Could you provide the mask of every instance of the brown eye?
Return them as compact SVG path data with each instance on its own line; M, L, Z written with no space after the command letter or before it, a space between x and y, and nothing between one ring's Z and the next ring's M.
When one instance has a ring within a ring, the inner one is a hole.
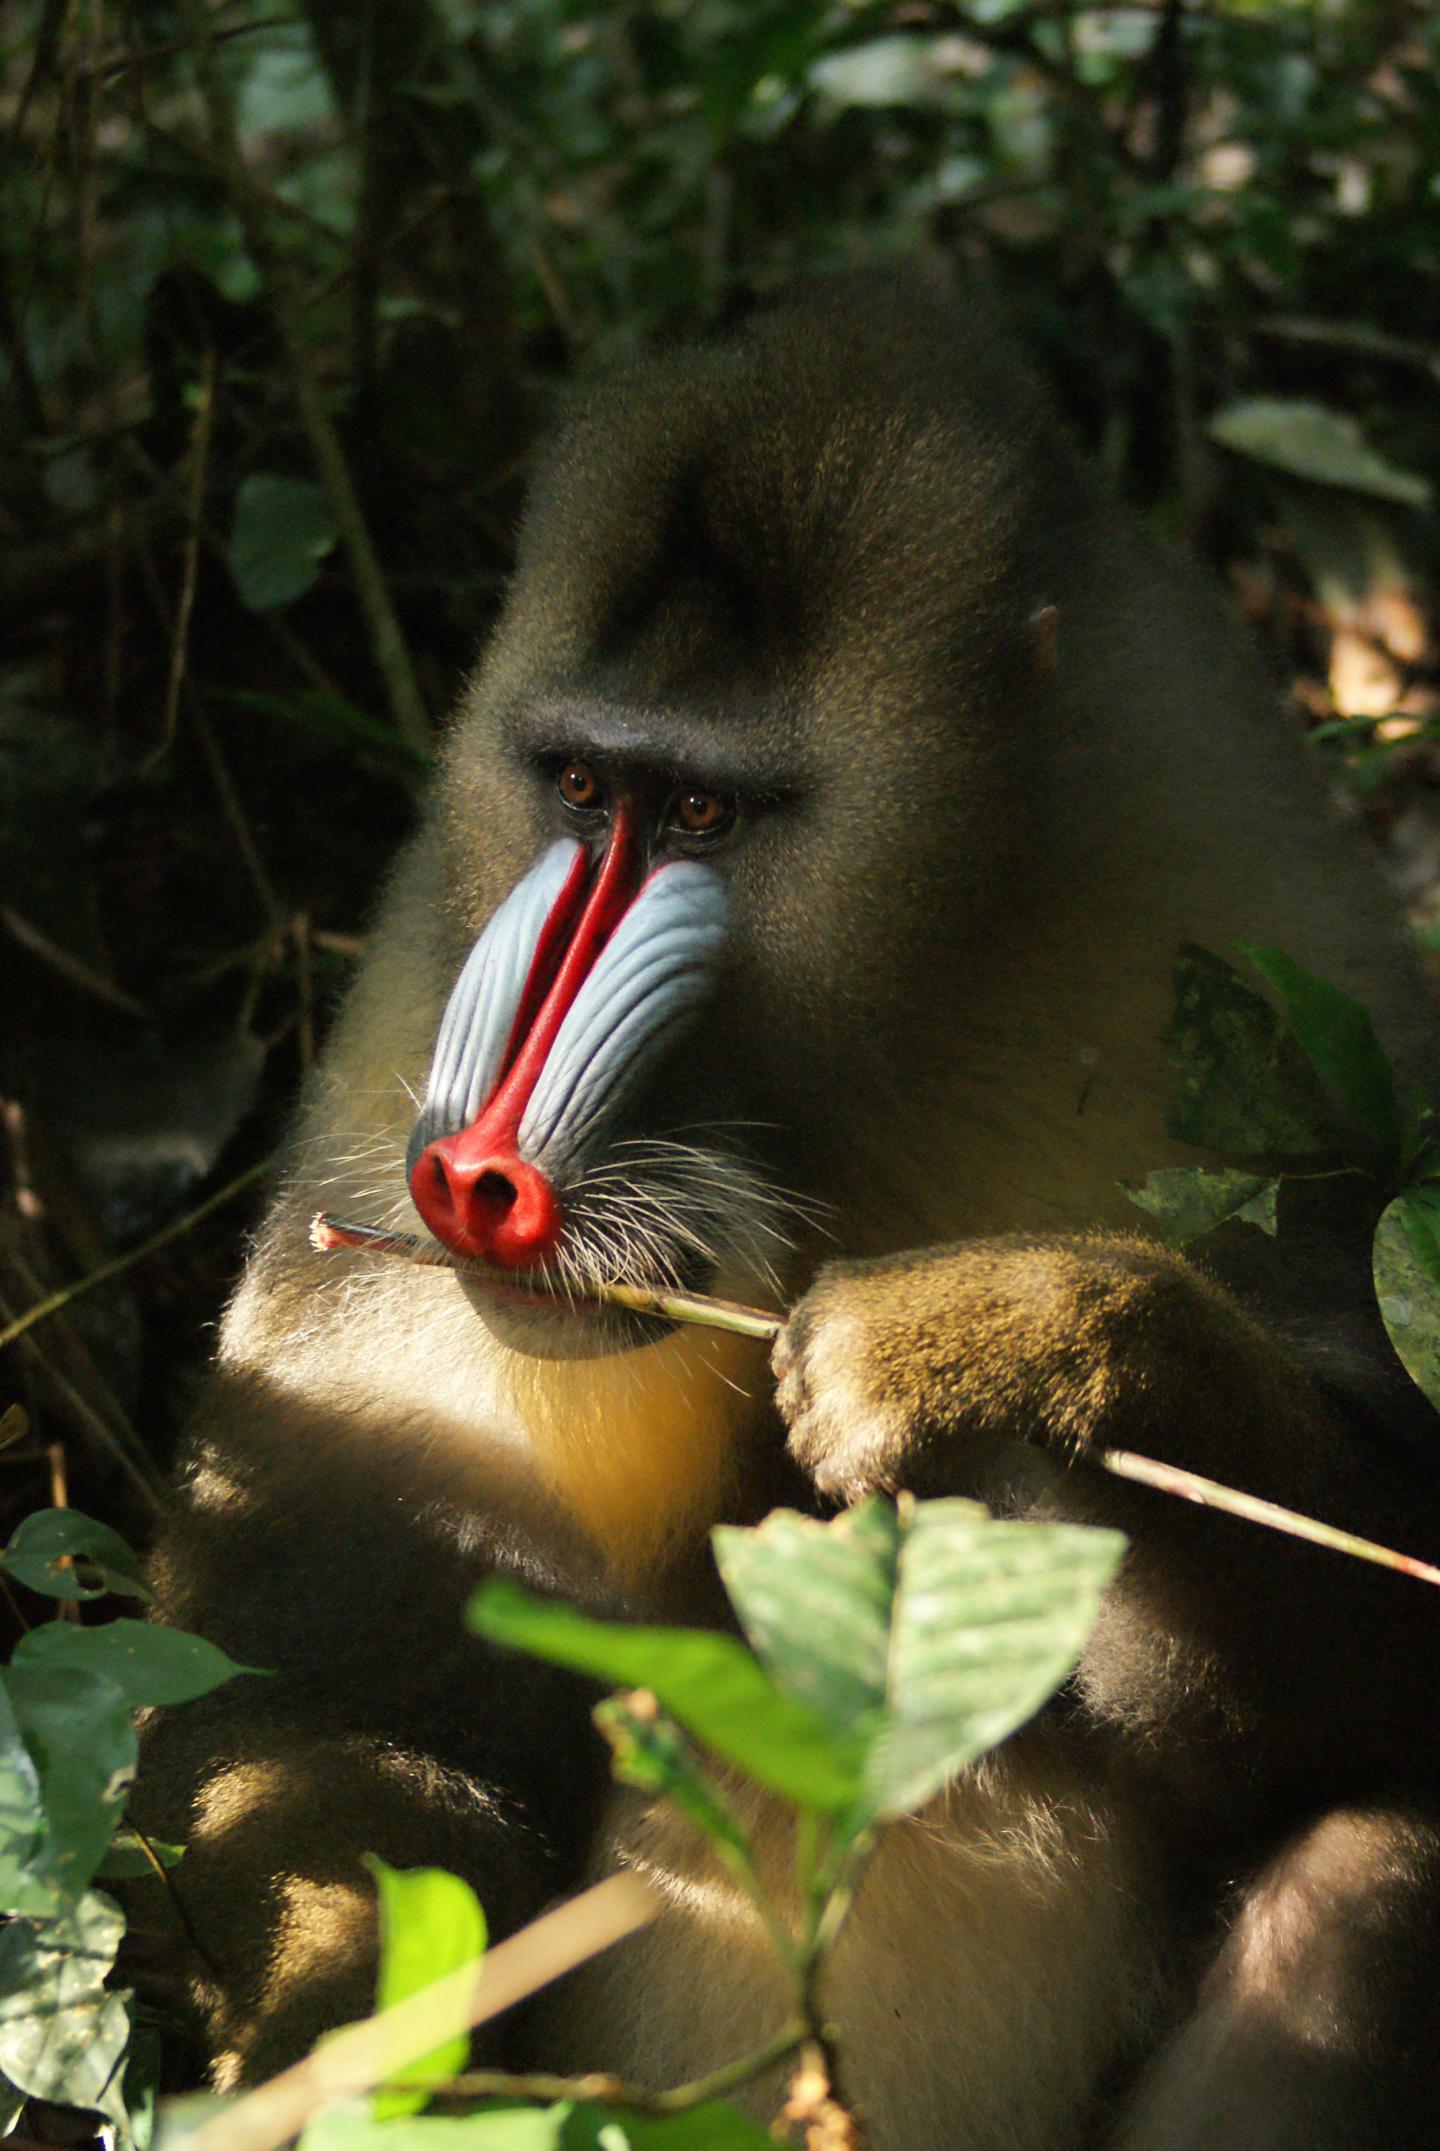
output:
M720 794L701 790L688 790L677 795L672 812L674 825L688 835L714 835L729 824L733 812L731 802Z
M592 808L600 804L602 797L602 786L592 770L581 761L566 764L557 777L557 789L567 806L580 810Z

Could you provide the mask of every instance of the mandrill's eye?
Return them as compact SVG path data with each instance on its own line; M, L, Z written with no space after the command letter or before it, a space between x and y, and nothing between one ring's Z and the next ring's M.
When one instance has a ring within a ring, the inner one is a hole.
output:
M733 821L735 812L733 801L721 794L699 789L684 790L676 795L670 808L670 824L678 832L689 837L714 838L727 831Z
M567 806L578 811L594 809L602 804L604 795L602 784L588 765L577 761L568 763L559 771L556 782L560 797Z

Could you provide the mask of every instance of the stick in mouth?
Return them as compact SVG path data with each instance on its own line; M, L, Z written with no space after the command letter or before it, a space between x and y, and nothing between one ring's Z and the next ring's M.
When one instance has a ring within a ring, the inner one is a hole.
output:
M1440 1568L1321 1521L1161 1461L1126 1451L1092 1447L1084 1453L1084 1461L1138 1484L1434 1585L1440 1585ZM518 1288L560 1300L546 1282L509 1271L493 1271L484 1264L417 1236L339 1220L321 1211L311 1220L310 1244L320 1252L355 1249L473 1275L512 1295ZM779 1336L785 1317L706 1295L667 1293L619 1282L596 1286L580 1304L605 1305L674 1322L706 1326L769 1341Z
M341 1220L321 1211L311 1220L310 1243L319 1252L355 1249L405 1260L419 1266L445 1268L491 1282L508 1296L520 1290L554 1300L558 1306L572 1303L542 1279L511 1270L499 1270L413 1234L388 1232L374 1226ZM707 1295L672 1293L620 1282L597 1284L575 1301L579 1305L607 1306L670 1321L720 1329L773 1342L783 1326L783 1317Z

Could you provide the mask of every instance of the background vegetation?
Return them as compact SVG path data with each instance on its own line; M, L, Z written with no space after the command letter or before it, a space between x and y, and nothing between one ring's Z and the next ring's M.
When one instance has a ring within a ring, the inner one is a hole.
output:
M39 1301L167 1234L158 1249L25 1331L1 1386L0 1536L37 1501L70 1496L142 1537L174 1429L256 1199L250 1185L180 1232L171 1229L262 1161L361 943L378 876L409 819L431 747L500 597L529 442L565 386L645 342L710 330L799 272L929 250L960 262L1010 306L1085 444L1155 521L1216 557L1263 635L1280 684L1374 826L1423 932L1440 909L1436 666L1429 603L1439 536L1426 477L1440 447L1440 19L1425 0L1205 0L1086 6L1071 0L357 0L11 0L0 22L0 616L0 944L5 972L0 1054L0 1333Z

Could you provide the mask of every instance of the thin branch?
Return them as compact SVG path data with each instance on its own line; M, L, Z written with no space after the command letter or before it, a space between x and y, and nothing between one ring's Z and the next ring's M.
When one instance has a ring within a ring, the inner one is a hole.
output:
M271 243L268 222L242 151L230 92L216 61L211 29L202 0L184 0L184 19L190 37L214 150L225 176L226 185L286 351L297 410L349 558L357 598L366 623L374 660L384 682L398 733L419 750L428 753L434 740L402 633L334 422L329 412L306 343L286 264Z
M598 1283L567 1297L567 1305L602 1304L661 1319L714 1328L769 1341L778 1336L784 1317L710 1296L664 1292L618 1282ZM325 1213L318 1213L309 1229L312 1247L326 1253L352 1249L397 1257L422 1267L444 1267L483 1278L512 1295L518 1292L555 1297L544 1283L523 1273L502 1272L415 1236L336 1219Z
M1402 1573L1434 1585L1440 1585L1440 1568L1347 1531L1167 1463L1124 1450L1102 1449L1085 1452L1085 1458L1116 1476L1261 1525L1327 1549Z
M1440 352L1425 342L1398 337L1362 324L1270 316L1253 323L1253 333L1270 339L1354 353L1359 356L1418 370L1435 383L1440 383Z
M32 1306L0 1330L0 1351L7 1347L38 1324L90 1290L129 1271L175 1239L183 1236L204 1218L260 1178L271 1166L268 1158L246 1170L195 1207L137 1246L54 1292Z
M129 1015L149 1019L151 1011L114 982L63 947L21 914L6 906L0 906L0 922L14 940L71 984L102 1003Z
M286 912L274 888L213 727L198 698L191 697L192 724L225 819L230 828L274 936L279 937L286 929Z
M147 772L173 743L185 674L203 531L203 506L215 405L218 366L212 342L205 350L190 455L191 469L180 595L177 606L160 739L145 763Z
M602 2072L573 2078L545 2073L467 2072L432 2090L432 2102L442 2106L488 2098L532 2099L538 2101L602 2102L658 2118L677 2113L726 2095L798 2050L810 2034L805 2022L794 2018L762 2046L704 2076L660 2092ZM405 2088L404 2076L391 2080L396 2088Z
M546 1914L489 1952L479 1966L466 1965L378 2015L335 2033L306 2058L233 2103L178 2141L177 2151L277 2151L319 2113L352 2100L386 2082L435 2045L438 2025L449 2031L483 2024L590 1958L653 1921L660 1902L632 1873L616 1874Z

